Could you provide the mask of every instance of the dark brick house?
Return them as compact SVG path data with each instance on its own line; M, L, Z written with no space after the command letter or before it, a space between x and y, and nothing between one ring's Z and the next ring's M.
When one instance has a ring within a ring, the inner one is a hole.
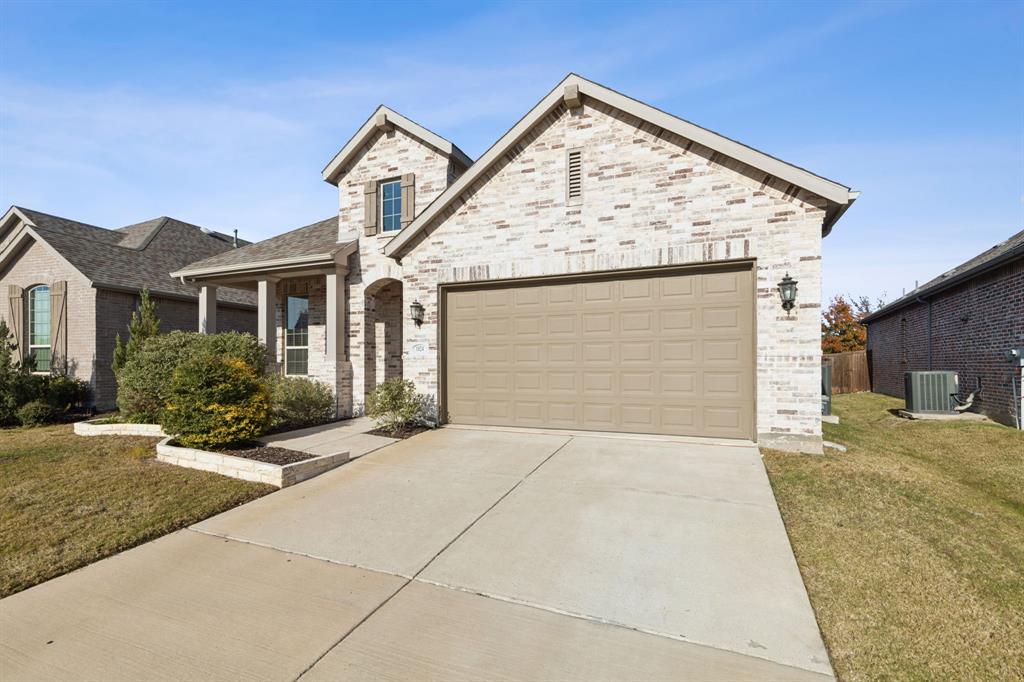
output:
M170 272L199 258L231 251L235 245L232 237L167 217L163 217L116 229L107 229L15 206L0 218L0 315L14 335L16 360L32 353L40 370L65 372L90 383L94 403L101 408L114 407L116 387L111 365L116 335L126 336L129 318L137 306L141 288L149 288L164 330L198 330L198 293L195 287L170 276ZM255 293L225 287L218 300L222 332L231 330L255 332L257 319Z
M961 397L981 387L973 409L1005 424L1015 424L1014 382L1020 400L1020 374L1005 356L1007 350L1024 347L1024 235L1023 231L926 283L865 318L868 329L868 355L873 391L904 398L904 371L948 370L959 372Z

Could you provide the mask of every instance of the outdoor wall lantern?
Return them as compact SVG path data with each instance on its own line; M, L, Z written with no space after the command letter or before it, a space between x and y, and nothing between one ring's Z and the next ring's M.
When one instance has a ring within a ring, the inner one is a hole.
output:
M418 326L422 325L424 317L424 306L418 301L414 301L410 306L410 315L413 322Z
M797 281L791 278L787 271L783 279L778 283L778 287L782 303L782 308L788 313L795 306L795 302L797 291Z

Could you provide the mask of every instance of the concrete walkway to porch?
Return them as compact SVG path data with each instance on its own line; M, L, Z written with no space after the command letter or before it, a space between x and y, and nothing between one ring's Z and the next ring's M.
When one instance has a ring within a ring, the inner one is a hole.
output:
M374 427L374 421L366 416L266 436L259 439L266 444L316 455L327 455L348 450L352 459L362 456L387 445L394 443L396 439L370 434Z

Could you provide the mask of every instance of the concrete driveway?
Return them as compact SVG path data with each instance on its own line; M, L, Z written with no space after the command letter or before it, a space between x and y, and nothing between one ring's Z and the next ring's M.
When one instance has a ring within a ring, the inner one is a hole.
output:
M756 446L746 445L446 428L386 447L316 479L288 488L179 532L0 601L0 676L7 682L38 679L501 680L831 679L831 669Z

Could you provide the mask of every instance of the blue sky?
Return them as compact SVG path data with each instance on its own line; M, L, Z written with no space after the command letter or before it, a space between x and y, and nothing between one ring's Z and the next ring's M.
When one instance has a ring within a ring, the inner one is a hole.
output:
M336 211L336 190L320 179L320 170L376 106L383 102L453 141L475 158L570 70L863 192L825 243L825 299L836 293L893 297L1004 239L1024 227L1024 3L522 3L105 3L3 2L0 9L0 204L18 204L111 228L165 214L256 240L329 216Z

